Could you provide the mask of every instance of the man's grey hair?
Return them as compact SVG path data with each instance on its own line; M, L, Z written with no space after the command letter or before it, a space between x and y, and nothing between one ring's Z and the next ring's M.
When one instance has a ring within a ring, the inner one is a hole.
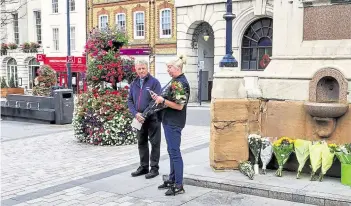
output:
M148 69L148 62L145 60L137 60L135 64L136 65L145 65Z

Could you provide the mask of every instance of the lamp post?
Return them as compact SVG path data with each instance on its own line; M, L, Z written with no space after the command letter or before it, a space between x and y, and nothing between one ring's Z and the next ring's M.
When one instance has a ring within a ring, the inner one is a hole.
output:
M232 22L236 17L232 12L232 0L227 0L226 7L226 15L225 13L223 17L226 21L226 54L220 62L219 65L221 67L236 67L238 66L238 62L236 60L233 56L232 45Z
M67 13L67 55L68 57L71 56L70 39L70 7L69 9L70 0L66 0L67 4L67 9L66 7ZM72 89L72 78L71 67L70 63L67 57L66 61L67 69L67 83L68 89Z

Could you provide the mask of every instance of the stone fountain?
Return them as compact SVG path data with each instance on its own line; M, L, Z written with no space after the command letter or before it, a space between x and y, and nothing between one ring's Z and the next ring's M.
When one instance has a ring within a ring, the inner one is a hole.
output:
M325 68L316 72L311 81L309 85L309 101L304 103L304 107L306 112L312 116L315 121L315 131L318 136L322 138L328 138L334 131L336 127L337 118L343 116L347 111L349 107L347 100L347 96L348 82L344 76L339 70L332 68Z

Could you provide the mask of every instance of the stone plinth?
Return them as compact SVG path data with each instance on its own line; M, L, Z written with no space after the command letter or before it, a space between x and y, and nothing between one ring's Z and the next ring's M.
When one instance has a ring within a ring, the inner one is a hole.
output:
M248 160L249 152L247 140L247 136L252 133L260 134L264 136L276 137L287 136L292 138L296 138L310 140L321 140L314 125L314 121L312 117L304 111L304 101L270 101L266 102L257 100L237 99L216 99L212 101L211 110L211 120L210 161L211 166L216 169L232 169L237 168L239 162L243 160ZM331 135L326 141L338 144L351 143L351 104L349 104L349 110L341 117L337 119L335 131Z
M237 167L240 161L247 160L249 155L247 140L247 135L250 133L259 133L260 129L259 128L259 112L260 100L244 100L224 99L222 100L213 100L211 107L211 120L212 118L211 127L210 154L210 163L213 168L218 169L229 169Z

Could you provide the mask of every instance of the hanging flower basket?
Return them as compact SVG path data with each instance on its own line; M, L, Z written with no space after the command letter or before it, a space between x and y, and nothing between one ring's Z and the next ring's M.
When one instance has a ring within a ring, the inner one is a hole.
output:
M116 52L125 44L123 42L115 41L117 40L112 40L112 46L108 45L104 48L102 49L107 52L110 50L112 50Z

